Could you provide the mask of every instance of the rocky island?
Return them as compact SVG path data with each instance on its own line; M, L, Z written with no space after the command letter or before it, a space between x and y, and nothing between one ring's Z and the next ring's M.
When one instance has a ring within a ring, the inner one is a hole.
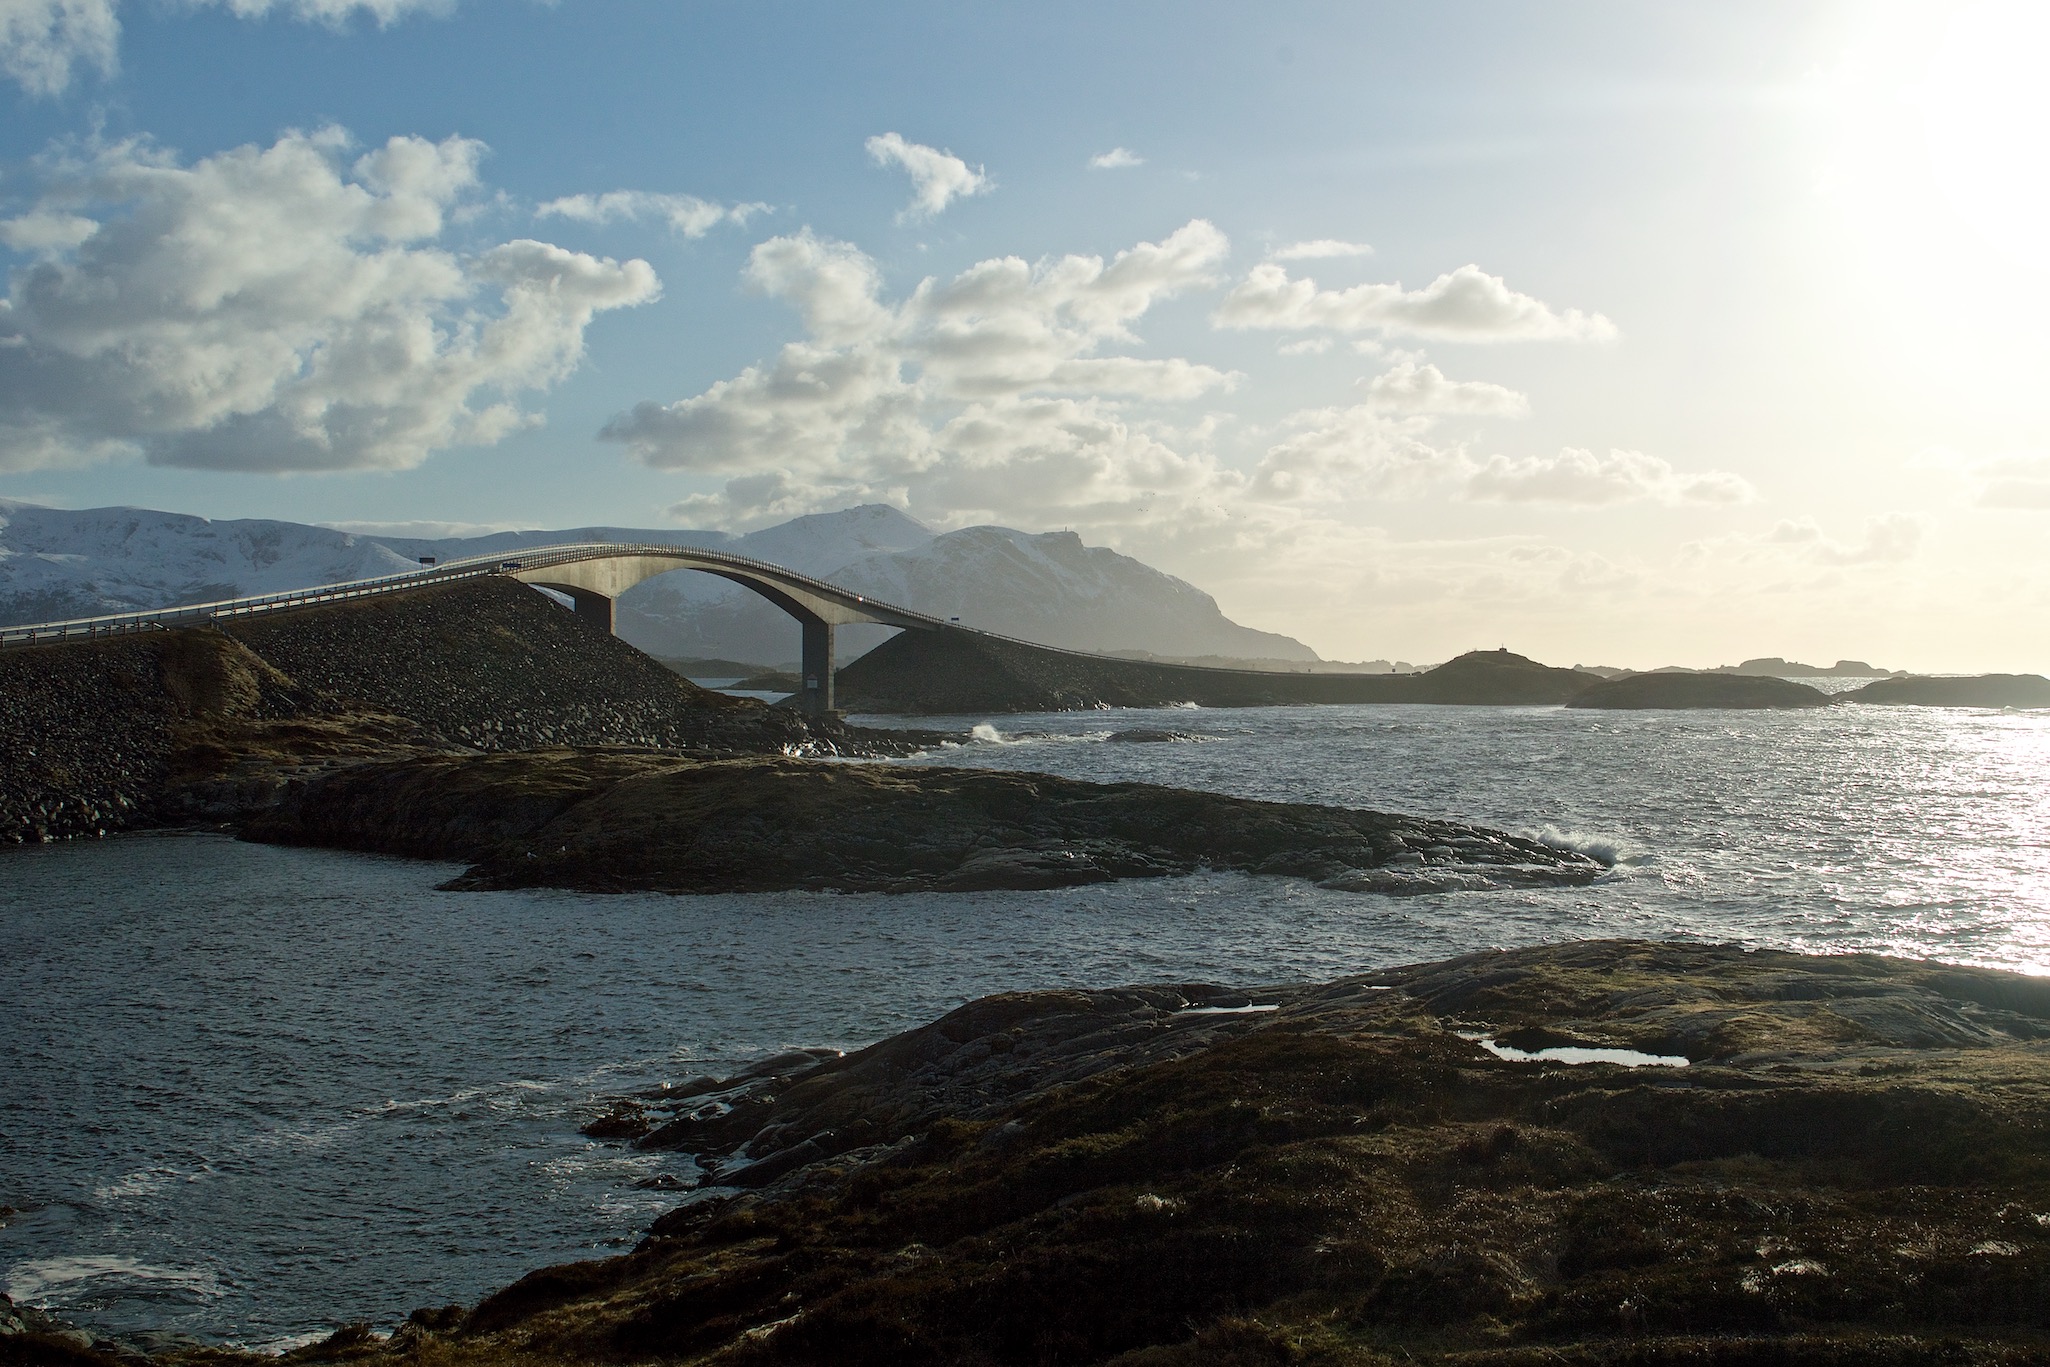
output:
M2050 708L2050 680L2040 675L1993 674L1989 675L1900 677L1879 680L1846 695L1846 700L1859 703L1984 708Z
M1053 887L1217 869L1303 877L1340 890L1405 893L1585 883L1606 866L1574 850L1464 824L1337 807L1261 801L1140 783L1094 784L1046 775L942 767L826 764L787 758L699 760L662 752L554 750L485 757L428 757L356 766L301 784L245 827L245 838L470 861L456 888L559 886L589 891L654 890L681 893L805 888L891 892Z
M1161 707L1179 703L1231 707L1334 703L1431 703L1457 705L1544 705L1561 703L1600 680L1598 675L1547 666L1506 650L1472 652L1418 674L1303 672L1205 667L1066 651L967 631L904 632L844 667L836 677L842 706L854 711L924 715L1077 710L1104 707Z
M1581 709L1645 710L1658 709L1770 709L1827 706L1833 701L1830 695L1807 685L1779 677L1718 673L1653 673L1629 675L1594 685L1571 697L1566 706Z
M394 1327L351 1326L287 1359L426 1367L497 1364L1109 1364L1122 1367L1696 1365L2025 1364L2050 1356L2050 985L2014 974L1869 956L1824 956L1621 940L1492 952L1318 984L1243 990L1188 984L992 996L852 1055L800 1051L727 1078L686 1080L616 1102L589 1133L691 1155L703 1180L625 1256L539 1270L474 1306L419 1310ZM0 1362L107 1367L136 1355L19 1315ZM214 1348L170 1356L196 1366L274 1361Z

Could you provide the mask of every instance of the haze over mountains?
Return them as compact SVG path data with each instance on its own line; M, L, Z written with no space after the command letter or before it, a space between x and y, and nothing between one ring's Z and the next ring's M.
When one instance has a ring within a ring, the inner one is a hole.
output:
M1297 640L1235 624L1198 588L1106 548L1087 546L1072 532L1034 534L990 525L937 534L892 507L872 505L800 518L744 535L708 530L590 527L439 538L377 536L283 521L221 520L132 508L65 510L0 499L0 624L54 620L271 592L414 570L423 554L446 560L574 541L609 540L697 546L735 552L797 569L869 595L987 630L1072 649L1315 661L1317 654ZM648 652L669 657L717 657L771 663L795 659L798 631L791 619L749 591L712 576L685 572L653 579L621 596L618 634ZM840 658L852 658L892 634L888 628L857 626L839 632Z

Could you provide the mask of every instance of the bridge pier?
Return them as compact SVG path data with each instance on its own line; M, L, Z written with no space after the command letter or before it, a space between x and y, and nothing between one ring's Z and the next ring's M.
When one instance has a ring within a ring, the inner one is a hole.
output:
M814 619L801 619L802 639L799 703L800 709L811 714L820 715L834 711L833 675L834 671L834 628L831 623Z

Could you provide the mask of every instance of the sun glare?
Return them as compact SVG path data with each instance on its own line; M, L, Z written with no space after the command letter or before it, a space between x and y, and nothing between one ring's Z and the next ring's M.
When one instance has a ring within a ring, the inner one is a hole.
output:
M1816 263L1842 319L1858 322L1837 332L1829 345L1893 368L1936 396L1971 392L1982 397L1968 413L1949 416L1996 425L1984 439L2034 444L2034 405L2018 399L2050 357L2050 120L2050 6L2030 0L1989 0L1948 10L1920 3L1857 8L1835 54L1808 74L1802 89L1814 136Z
M1960 218L1992 245L2038 271L2050 268L2050 78L2050 8L2031 0L2006 0L1961 8L1949 21L1948 30L1934 55L1920 93L1926 139L1935 180Z

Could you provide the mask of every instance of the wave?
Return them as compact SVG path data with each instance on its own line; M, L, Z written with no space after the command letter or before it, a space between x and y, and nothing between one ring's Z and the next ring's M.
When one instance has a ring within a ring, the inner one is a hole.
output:
M1035 732L1004 734L993 723L983 722L973 726L969 733L969 744L984 744L1011 746L1045 743L1096 743L1112 739L1113 732L1100 730L1070 733ZM961 748L959 744L942 742L944 748Z
M216 1276L207 1270L155 1266L127 1256L105 1254L63 1256L27 1260L13 1265L6 1271L6 1294L16 1302L57 1309L81 1300L99 1298L115 1287L157 1299L212 1301L224 1294Z
M1548 847L1558 851L1584 854L1605 866L1613 868L1619 863L1629 863L1622 856L1618 844L1612 839L1575 830L1562 829L1548 824L1535 834L1534 838Z

